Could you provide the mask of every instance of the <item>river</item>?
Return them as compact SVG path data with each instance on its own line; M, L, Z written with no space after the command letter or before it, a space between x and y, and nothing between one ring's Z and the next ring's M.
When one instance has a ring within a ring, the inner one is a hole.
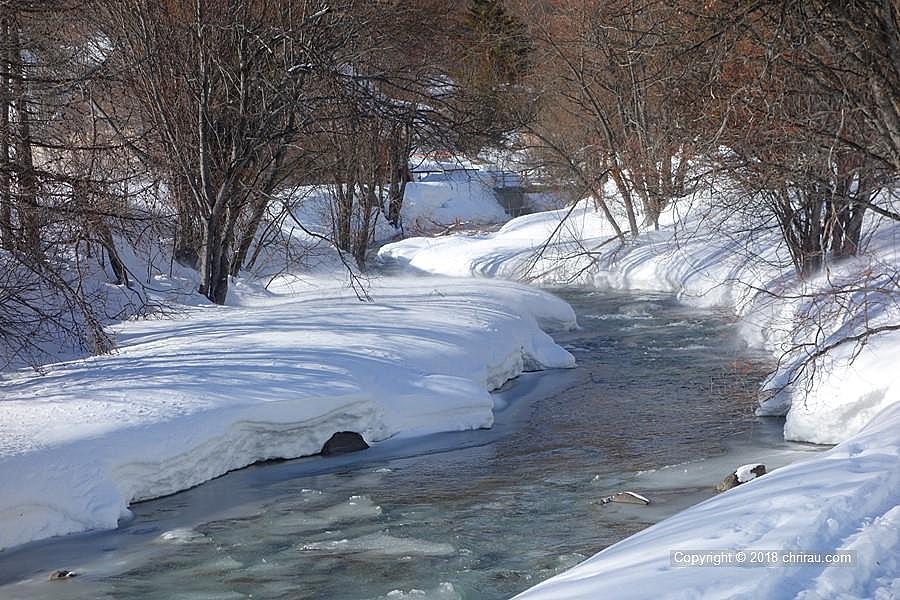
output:
M299 599L504 599L574 565L599 550L714 494L713 486L739 464L759 461L773 469L818 451L816 447L782 441L783 420L754 418L756 388L771 364L743 346L728 315L684 307L668 295L569 290L559 293L576 308L581 329L554 336L579 360L577 369L523 375L495 394L497 423L492 430L434 435L414 440L388 440L362 453L330 458L315 457L253 466L176 495L134 505L134 518L115 531L72 536L29 545L0 557L0 599ZM650 506L602 504L600 498L620 490L634 490L652 499ZM58 568L75 569L79 577L50 583L46 574Z

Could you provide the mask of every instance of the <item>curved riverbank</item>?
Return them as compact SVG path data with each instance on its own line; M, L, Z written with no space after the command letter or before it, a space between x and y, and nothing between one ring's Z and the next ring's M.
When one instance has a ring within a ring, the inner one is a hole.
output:
M491 391L525 370L573 367L575 360L542 330L574 327L575 315L567 304L547 293L510 283L483 284L456 280L393 279L376 283L370 291L372 302L362 302L340 283L323 281L303 292L247 296L239 306L194 308L178 319L128 322L116 328L119 347L115 354L46 367L43 375L28 374L0 383L0 541L0 549L63 534L115 527L132 502L168 495L258 461L316 454L333 432L347 430L360 432L369 440L487 427L493 423Z
M700 312L677 304L672 296L563 292L583 325L577 330L555 333L555 339L577 357L581 368L526 374L493 394L496 418L492 429L377 442L366 452L336 458L310 458L241 470L179 495L134 506L136 517L116 531L34 544L0 563L0 582L24 574L27 580L0 587L2 597L33 600L112 596L137 599L156 596L275 598L300 594L339 599L416 597L415 589L436 598L503 599L582 560L592 552L711 496L715 482L739 463L760 460L775 468L818 450L782 441L779 434L782 421L752 417L753 391L766 367L743 347L728 316ZM652 498L651 506L603 505L599 499L620 489L632 489ZM57 587L46 582L47 563L80 571L82 576Z
M900 314L896 276L900 258L900 229L895 222L867 228L870 236L865 254L830 266L817 277L800 282L793 274L778 233L760 224L756 228L696 197L685 215L677 205L663 217L661 231L647 232L623 247L611 241L610 225L586 201L569 211L551 211L512 220L496 233L470 237L406 240L381 248L380 255L430 273L527 280L547 285L583 285L603 289L668 290L690 305L728 310L739 317L743 338L778 359L777 369L768 380L758 414L787 415L784 433L788 439L840 444L829 452L726 493L604 551L577 568L522 595L526 599L685 597L891 598L900 594L900 543L894 526L900 491L900 374L895 365L900 346L900 332L889 330ZM669 562L669 550L686 548L715 551L781 550L802 553L857 552L857 562L847 569L820 565L747 568L680 567ZM828 348L812 366L807 363L817 348ZM865 339L865 331L885 326L885 332Z

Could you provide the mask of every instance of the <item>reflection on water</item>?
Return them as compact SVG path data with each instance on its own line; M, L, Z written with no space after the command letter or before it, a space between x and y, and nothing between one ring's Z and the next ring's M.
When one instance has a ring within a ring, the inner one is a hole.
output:
M759 460L777 468L812 449L780 440L780 421L753 418L754 392L766 366L741 346L727 317L678 306L667 296L569 292L562 294L576 307L582 329L556 337L578 358L580 369L525 377L501 396L513 400L528 386L542 385L555 392L535 402L515 401L501 413L495 431L441 435L412 446L377 445L360 458L308 459L246 469L185 493L135 506L136 518L116 532L77 537L34 546L0 560L0 583L36 573L30 580L0 586L1 598L257 599L506 598L577 563L606 546L712 494L712 486L739 463ZM600 505L599 498L621 489L631 489L652 497L651 506ZM46 572L59 567L83 569L81 577L64 582L45 582Z

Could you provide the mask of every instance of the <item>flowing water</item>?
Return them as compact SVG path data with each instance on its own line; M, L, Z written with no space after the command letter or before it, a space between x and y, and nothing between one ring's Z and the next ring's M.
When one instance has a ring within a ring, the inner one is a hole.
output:
M521 376L496 395L497 423L493 430L437 435L412 441L386 441L363 453L333 458L316 457L250 467L174 496L135 505L135 518L114 531L41 542L0 557L0 599L230 599L507 598L577 563L605 547L713 494L713 486L739 464L759 461L776 468L817 449L781 441L782 420L753 418L755 390L768 365L743 347L729 318L680 306L669 296L570 291L561 294L577 309L581 329L554 337L578 358L578 369ZM620 490L633 490L652 498L649 506L602 504L600 498ZM61 582L47 582L47 573L58 568L76 569L81 576Z

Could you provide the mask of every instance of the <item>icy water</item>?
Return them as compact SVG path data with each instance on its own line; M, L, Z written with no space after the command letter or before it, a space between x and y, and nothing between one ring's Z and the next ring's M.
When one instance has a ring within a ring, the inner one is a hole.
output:
M523 376L497 394L497 424L493 430L439 435L412 441L390 440L362 453L336 458L317 457L255 466L170 497L134 506L135 518L113 532L75 536L33 545L0 557L0 598L5 599L354 599L505 599L571 566L607 546L713 494L713 485L740 463L758 461L777 468L816 449L781 441L782 420L753 418L754 392L767 364L743 348L726 316L679 307L669 296L578 292L561 294L577 309L581 330L555 336L579 361L578 369ZM653 499L651 506L602 505L599 498L620 490L635 490ZM78 570L78 578L60 582L47 582L47 574L58 567Z

